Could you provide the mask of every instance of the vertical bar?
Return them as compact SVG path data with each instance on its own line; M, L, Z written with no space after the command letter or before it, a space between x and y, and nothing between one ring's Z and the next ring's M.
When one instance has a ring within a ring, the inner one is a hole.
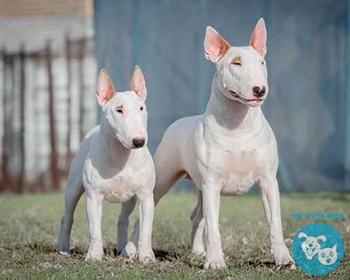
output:
M141 9L139 0L134 0L134 7L133 5L134 13L134 30L133 34L134 34L133 38L134 52L134 65L140 64L141 54L141 34L142 36L141 27L141 14L142 14L140 10Z
M207 80L209 79L211 82L210 69L212 66L210 62L205 59L204 52L203 42L205 37L205 30L203 27L200 31L199 36L198 43L197 47L199 51L197 52L198 58L199 64L198 62L199 67L198 72L198 102L197 113L202 115L206 109L208 98L207 94L208 90L207 86L208 86ZM200 10L197 6L192 6L193 11L192 12L194 15L199 14L201 15L201 23L208 15L209 2L202 2L200 6L201 8ZM209 93L210 91L211 83L209 83Z
M49 98L48 103L49 119L50 139L51 151L50 164L51 176L52 190L59 190L59 181L58 162L58 158L56 138L56 131L54 97L53 81L52 68L52 63L51 42L48 40L46 50L46 56L48 80L48 92Z
M344 191L350 192L350 111L349 107L350 101L350 55L348 51L346 61L346 86L347 90L346 91L345 102L346 106L345 121L345 150L344 148L345 156L344 160L345 170L344 187ZM346 21L347 19L346 26L346 50L350 49L350 0L347 0L347 14Z
M85 51L86 39L84 36L79 42L79 47L80 45L79 51L78 62L79 92L79 102L80 100L79 107L79 129L80 141L82 141L84 137L84 116L85 112L84 107L84 79L83 60L85 55Z
M25 112L26 108L25 103L25 86L26 82L25 67L25 52L24 45L22 45L20 51L19 57L20 61L20 90L19 95L20 93L19 103L20 109L19 107L20 121L20 158L21 156L20 171L18 188L18 192L24 192L25 190L26 167L26 161L25 138Z
M72 127L71 129L72 123L72 83L71 58L71 43L67 33L66 35L66 55L67 77L67 124L66 145L66 166L70 166L71 156L71 135Z
M8 62L8 58L5 47L1 52L1 56L3 61L3 94L2 98L3 106L3 137L2 141L1 170L1 178L0 191L8 190L10 182L9 165L10 152L9 149L10 142L9 135L9 130L8 132L9 127L8 122L9 122L8 113L8 104L7 81L7 76Z

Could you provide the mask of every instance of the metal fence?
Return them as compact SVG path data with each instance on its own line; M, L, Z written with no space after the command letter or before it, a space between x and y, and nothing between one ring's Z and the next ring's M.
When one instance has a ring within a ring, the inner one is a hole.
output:
M57 190L63 186L73 154L87 130L96 123L96 107L94 101L94 86L96 73L92 39L87 37L73 40L66 36L65 50L59 51L54 51L49 40L45 48L34 52L26 52L26 46L22 44L21 51L14 53L3 48L1 52L0 93L0 133L1 137L0 154L0 191L31 192Z
M140 64L145 75L148 92L147 104L149 115L149 146L152 152L156 148L165 130L173 121L182 117L203 113L210 95L210 86L215 66L206 60L203 54L203 42L206 25L211 25L233 45L247 45L253 28L260 17L265 19L268 34L266 59L269 72L270 94L263 106L263 110L277 137L280 158L279 179L283 191L350 191L350 12L349 1L319 0L295 0L291 1L269 0L198 0L194 1L180 0L117 1L95 0L96 51L98 66L108 68L118 90L128 88L130 74L135 64Z

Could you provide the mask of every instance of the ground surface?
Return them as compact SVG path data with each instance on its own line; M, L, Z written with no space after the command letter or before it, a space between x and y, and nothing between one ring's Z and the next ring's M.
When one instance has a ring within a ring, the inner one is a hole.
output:
M269 252L269 242L267 226L259 197L254 195L226 198L222 198L220 221L221 235L228 269L203 271L203 259L189 254L190 246L190 214L196 200L196 195L191 193L171 193L164 197L156 209L153 236L153 247L158 260L155 264L144 266L135 261L114 256L114 244L116 237L116 221L121 205L104 203L103 222L103 237L106 256L102 262L84 262L84 256L88 246L85 216L85 197L81 200L77 208L71 243L72 248L70 256L62 256L55 253L55 249L63 206L63 193L22 195L0 195L0 279L201 279L350 279L350 196L323 194L311 195L307 194L285 195L281 197L284 234L289 249L295 234L302 226L315 221L324 221L336 228L343 237L345 245L345 255L339 267L328 276L318 277L311 276L298 269L292 271L288 268L280 268L275 266ZM346 216L342 219L292 219L292 212L342 212ZM131 220L135 220L136 214L134 213Z

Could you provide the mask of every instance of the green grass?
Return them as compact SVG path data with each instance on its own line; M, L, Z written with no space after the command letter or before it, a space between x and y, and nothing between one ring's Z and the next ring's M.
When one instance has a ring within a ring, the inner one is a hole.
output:
M114 256L114 245L116 238L116 222L120 209L120 204L104 203L102 230L105 250L105 260L98 262L84 262L84 256L88 245L85 215L85 198L81 199L76 212L71 241L72 253L69 257L56 254L55 250L63 207L63 193L53 193L49 194L25 195L0 195L0 279L202 279L350 279L350 195L322 194L299 194L285 195L281 196L283 227L287 245L290 249L294 235L302 226L315 221L315 219L292 219L292 212L341 212L345 214L345 219L323 219L338 230L342 236L345 244L345 254L342 262L336 270L326 276L320 277L311 276L298 269L291 271L290 268L274 266L270 253L267 226L259 196L255 195L247 195L236 197L223 197L221 203L220 226L222 241L228 267L224 269L207 271L202 269L203 259L190 254L190 214L196 202L196 195L192 193L171 193L165 196L156 209L153 234L153 247L158 259L157 263L144 266L135 261ZM131 219L131 225L137 216L134 212ZM248 240L248 244L243 243L243 238Z

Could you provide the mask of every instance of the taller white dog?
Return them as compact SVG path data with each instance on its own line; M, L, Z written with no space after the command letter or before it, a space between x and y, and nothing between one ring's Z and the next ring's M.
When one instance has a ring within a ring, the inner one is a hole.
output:
M74 212L78 201L85 190L87 197L87 215L89 230L89 248L85 259L101 259L103 254L101 230L102 208L103 198L110 202L122 202L122 211L118 223L118 250L124 250L122 254L133 258L137 254L142 264L155 259L151 245L151 237L154 207L153 192L155 181L155 172L152 158L146 146L147 140L147 113L145 103L147 93L144 77L140 68L136 66L131 79L131 91L121 92L116 93L112 82L106 70L102 69L99 75L96 94L97 99L103 110L103 114L100 125L92 129L87 135L81 144L79 151L72 164L70 171L67 188L65 192L65 207L57 249L58 252L69 252L70 236ZM128 217L135 205L135 194L140 203L139 215L140 219L140 232L136 230L128 243L127 231L128 223Z
M202 232L205 224L207 239L207 248L205 268L220 268L225 267L224 256L222 249L218 223L219 217L220 195L235 195L247 192L255 182L259 182L265 211L270 230L272 251L277 264L284 264L293 261L283 239L280 211L279 190L276 175L278 164L277 146L274 134L264 116L260 106L268 94L267 71L264 57L266 53L266 32L264 20L260 19L251 35L250 46L242 47L231 47L212 27L207 27L204 45L206 58L215 63L217 70L214 76L211 89L211 95L205 114L184 118L177 121L168 128L154 156L156 171L155 204L168 191L175 181L184 174L188 175L199 189L198 203L192 214L193 227L192 234L192 251L197 253L204 254Z

